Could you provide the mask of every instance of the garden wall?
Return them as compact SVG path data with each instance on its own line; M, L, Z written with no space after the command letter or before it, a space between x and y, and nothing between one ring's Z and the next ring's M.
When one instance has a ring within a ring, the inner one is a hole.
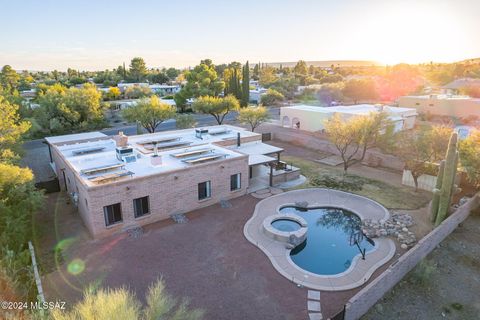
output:
M418 188L424 190L430 191L431 193L433 189L434 189L436 184L437 178L436 176L428 175L424 174L418 178ZM405 185L412 187L415 187L415 185L413 177L410 170L405 170L403 171L402 180L402 184Z
M328 141L324 133L316 132L310 132L268 124L263 124L257 131L260 133L271 133L273 139L301 146L321 152L339 155L339 153L335 146ZM362 163L369 166L376 167L382 167L400 171L404 169L404 163L394 156L385 154L375 149L371 149L366 152L366 155Z
M455 229L462 222L467 218L471 211L479 207L480 203L480 194L476 194L473 198L460 207L440 225L423 238L413 247L392 264L389 268L360 291L348 301L345 307L345 320L353 320L358 319L364 314L380 299L390 290L412 269Z

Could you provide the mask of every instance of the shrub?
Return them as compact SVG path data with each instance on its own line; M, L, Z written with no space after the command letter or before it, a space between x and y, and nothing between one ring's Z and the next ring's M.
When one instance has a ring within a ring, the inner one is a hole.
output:
M310 184L317 187L323 187L332 189L336 189L346 191L360 191L365 183L365 181L358 177L350 175L346 175L341 179L332 176L326 175L320 175L311 177L310 178Z
M284 100L285 98L283 94L278 91L274 89L268 89L266 93L262 95L261 96L261 104L269 106L269 105L273 105Z
M411 281L415 284L424 286L428 284L431 280L433 275L436 271L436 265L431 261L424 259L417 265L411 273L410 278Z

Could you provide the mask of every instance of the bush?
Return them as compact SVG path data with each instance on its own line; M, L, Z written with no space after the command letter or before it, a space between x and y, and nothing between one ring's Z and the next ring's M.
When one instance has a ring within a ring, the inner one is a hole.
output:
M273 105L284 100L285 99L283 94L274 89L268 89L266 93L262 95L261 96L261 104L269 106L269 105Z
M317 176L310 177L310 184L317 187L323 187L332 189L336 189L344 191L360 191L365 183L365 180L356 176L349 175L345 175L342 180L336 177L326 175L321 175Z
M436 265L431 261L424 259L411 271L410 278L411 282L415 284L424 286L428 284L430 282L433 275L436 271Z

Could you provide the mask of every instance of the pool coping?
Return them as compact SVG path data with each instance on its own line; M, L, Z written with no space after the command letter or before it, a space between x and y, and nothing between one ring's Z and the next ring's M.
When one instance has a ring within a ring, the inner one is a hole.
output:
M253 244L265 253L276 270L285 277L295 283L313 289L331 291L340 291L352 289L360 286L367 282L375 271L394 256L396 248L395 244L391 239L383 238L376 238L374 249L366 253L367 259L363 260L359 253L354 257L349 268L341 273L333 275L318 275L302 269L293 262L290 257L291 249L287 249L284 243L271 239L264 234L262 228L264 219L270 216L280 215L279 208L295 205L295 201L308 201L308 208L319 207L331 207L345 209L358 215L360 219L385 220L390 217L388 210L378 203L372 200L362 196L332 189L316 188L309 189L299 189L272 196L257 203L253 215L246 223L244 227L244 236Z

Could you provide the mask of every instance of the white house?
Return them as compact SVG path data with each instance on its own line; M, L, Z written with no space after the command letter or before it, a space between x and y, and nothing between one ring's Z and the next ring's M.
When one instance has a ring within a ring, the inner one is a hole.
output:
M336 114L340 114L342 118L346 120L355 116L366 116L373 112L378 112L382 111L388 113L388 118L395 126L395 131L399 131L405 129L410 129L414 127L417 114L416 110L412 108L403 108L388 106L381 106L366 104L347 106L323 107L303 105L297 105L281 108L280 115L281 125L285 127L289 127L313 132L320 131L324 129L325 122Z

